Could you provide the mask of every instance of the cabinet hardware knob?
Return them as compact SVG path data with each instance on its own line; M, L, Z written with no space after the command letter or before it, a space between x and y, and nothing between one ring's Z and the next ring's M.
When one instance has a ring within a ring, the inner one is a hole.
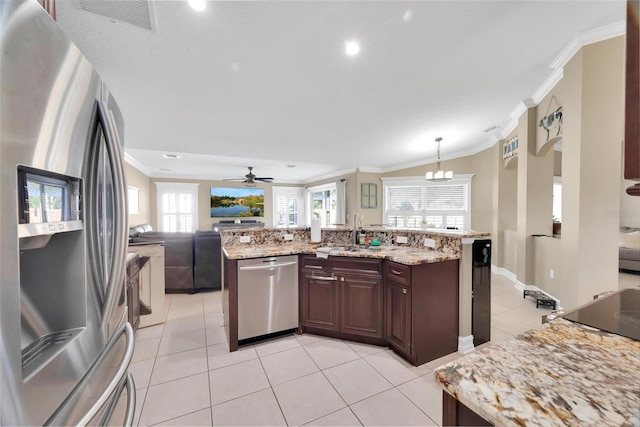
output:
M392 273L397 275L401 275L401 272L397 270L392 270Z
M407 289L405 287L402 291L403 294L406 294L407 293Z

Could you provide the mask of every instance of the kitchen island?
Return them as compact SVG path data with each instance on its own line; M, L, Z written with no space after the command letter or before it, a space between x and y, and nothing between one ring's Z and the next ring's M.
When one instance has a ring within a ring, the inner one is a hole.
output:
M243 260L298 255L299 265L300 325L297 332L307 332L381 345L389 345L411 362L417 365L455 351L459 349L461 324L460 307L468 295L470 260L463 264L465 253L462 243L470 243L476 238L487 237L488 233L409 230L381 228L364 229L368 236L382 245L366 247L352 244L354 237L353 230L345 227L333 227L323 230L322 242L310 243L308 228L284 229L225 230L222 234L223 256L224 260L223 299L224 321L231 352L238 348L238 264Z
M434 373L436 380L443 388L443 425L482 425L483 420L493 425L602 426L640 425L640 342L563 319L558 318L538 328L530 330L516 337L473 353L436 369Z

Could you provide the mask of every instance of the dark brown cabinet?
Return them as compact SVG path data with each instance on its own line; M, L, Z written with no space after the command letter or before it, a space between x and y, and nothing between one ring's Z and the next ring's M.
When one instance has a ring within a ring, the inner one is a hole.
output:
M301 298L300 311L301 327L308 332L330 335L338 338L355 339L362 341L381 344L384 338L384 297L383 296L382 260L342 258L320 259L313 256L301 255L300 292Z
M383 333L384 318L383 313L383 281L381 276L376 275L344 274L340 277L342 295L342 303L341 330L346 333L356 334L362 336L381 337Z
M130 259L127 264L126 294L128 310L128 321L131 325L134 331L136 331L140 323L140 308L139 285L139 256L136 255Z
M387 279L386 284L386 336L390 344L398 350L406 354L411 354L410 344L411 328L411 288L392 279Z
M458 344L458 260L447 261L411 266L385 261L386 313L386 338L390 346L415 365L419 365L456 351Z
M302 271L300 284L301 288L301 325L306 326L329 330L338 331L339 327L338 314L339 316L339 292L338 277L332 274L327 274L314 271Z

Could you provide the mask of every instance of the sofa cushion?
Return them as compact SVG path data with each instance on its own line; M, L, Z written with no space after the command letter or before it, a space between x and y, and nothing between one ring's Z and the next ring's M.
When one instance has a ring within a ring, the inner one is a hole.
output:
M633 231L635 232L624 233L620 233L619 240L619 246L622 248L626 248L631 249L640 250L640 231Z
M619 259L622 260L636 261L640 262L640 250L621 247L620 249L619 247Z

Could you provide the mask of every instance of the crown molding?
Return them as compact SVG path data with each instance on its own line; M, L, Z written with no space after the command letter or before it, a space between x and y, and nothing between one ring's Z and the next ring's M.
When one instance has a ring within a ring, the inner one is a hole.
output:
M125 162L129 163L131 166L137 169L144 174L149 177L153 176L152 175L152 171L146 167L134 158L129 155L128 153L124 152L124 158Z
M615 23L575 35L556 57L550 65L551 68L556 69L563 68L576 53L584 46L605 40L615 37L624 35L626 26L624 19Z
M548 95L558 82L563 78L564 68L559 68L554 71L536 91L531 98L534 104L534 105L538 105L543 98Z

